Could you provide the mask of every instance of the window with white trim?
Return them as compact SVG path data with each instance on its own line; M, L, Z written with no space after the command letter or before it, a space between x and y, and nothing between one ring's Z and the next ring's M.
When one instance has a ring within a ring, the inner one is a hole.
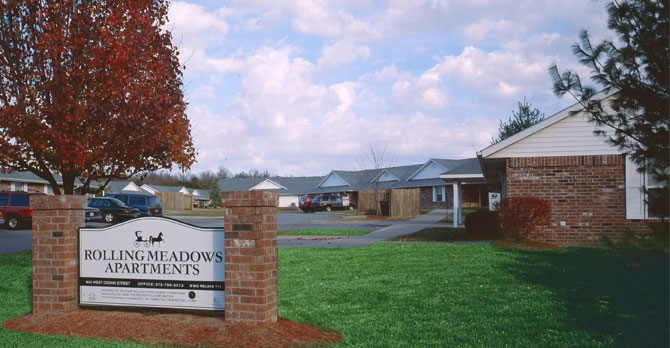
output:
M647 173L646 180L646 197L648 209L648 213L649 217L659 218L663 217L667 217L670 215L668 209L667 195L663 195L663 191L668 189L663 187L662 183L655 180L653 176Z
M19 182L13 182L12 181L10 190L13 191L23 191L27 190L23 187L27 186L23 183Z
M665 202L660 198L664 189L661 184L654 180L652 176L637 170L637 165L627 158L625 170L626 208L626 219L637 219L654 218L668 216L668 202Z
M445 187L443 186L436 186L434 187L433 188L433 202L444 202L445 200Z

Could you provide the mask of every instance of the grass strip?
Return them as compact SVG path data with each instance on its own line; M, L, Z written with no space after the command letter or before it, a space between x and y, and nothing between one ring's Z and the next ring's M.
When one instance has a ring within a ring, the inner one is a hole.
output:
M211 209L194 208L193 210L173 211L163 211L164 215L168 217L224 217L225 215L224 209L221 208Z
M298 229L300 230L284 231L278 232L279 235L296 236L353 236L369 234L370 230L362 229Z
M432 227L430 228L426 228L412 234L400 236L390 239L392 241L401 241L424 242L450 242L455 241L466 235L465 228Z

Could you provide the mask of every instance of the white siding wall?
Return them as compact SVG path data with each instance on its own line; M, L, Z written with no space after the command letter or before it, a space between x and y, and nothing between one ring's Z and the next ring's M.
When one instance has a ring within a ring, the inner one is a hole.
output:
M250 189L251 190L268 190L281 189L285 189L282 187L277 185L272 182L266 180L258 184Z
M615 154L619 153L616 148L606 143L605 138L594 134L595 126L588 121L584 113L580 113L568 117L521 140L504 148L488 157L489 158L532 157L543 157L577 155L592 155Z
M419 173L412 177L412 180L426 179L430 179L439 178L441 174L445 172L449 168L445 168L439 165L434 162L431 162L421 169Z
M298 197L296 196L279 196L278 207L291 207L292 203L297 209L298 205Z

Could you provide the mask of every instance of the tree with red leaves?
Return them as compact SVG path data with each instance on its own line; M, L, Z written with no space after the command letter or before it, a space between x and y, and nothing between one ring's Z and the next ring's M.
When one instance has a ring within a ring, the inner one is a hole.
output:
M535 197L507 197L496 203L496 207L499 212L499 219L498 223L502 233L506 238L521 241L525 240L535 231L542 227L550 225L551 215L551 205L548 201Z
M185 171L195 162L195 153L182 90L182 67L179 62L177 48L172 44L170 32L165 29L169 2L158 0L101 1L97 0L0 0L0 167L6 170L29 171L48 181L56 194L74 194L75 182L82 182L81 192L88 192L92 183L101 182L100 189L112 178L126 179L138 173L176 166ZM57 184L54 174L62 175L63 191Z

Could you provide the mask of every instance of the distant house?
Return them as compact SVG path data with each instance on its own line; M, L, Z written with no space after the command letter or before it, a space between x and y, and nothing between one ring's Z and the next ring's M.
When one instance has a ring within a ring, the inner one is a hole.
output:
M140 187L143 190L159 197L163 205L163 209L168 211L172 210L173 211L192 210L196 203L190 190L182 186L174 186L152 185L145 184Z
M167 192L180 193L185 195L189 195L192 193L186 187L180 186L171 186L157 185L153 185L143 184L140 188L145 191L155 195L162 192Z
M41 178L31 172L9 172L7 173L0 173L0 191L15 191L38 192L49 194L54 194L53 188L48 181ZM81 194L81 188L83 185L79 180L75 180L75 194ZM59 175L55 175L56 182L62 191L63 186L62 177ZM92 188L97 188L97 185L92 185Z
M105 194L133 193L159 196L164 210L169 211L173 211L192 210L193 206L199 206L199 202L195 199L202 199L202 196L193 194L193 190L190 190L184 187L174 186L149 185L145 184L141 186L129 181L110 181L105 190Z
M476 158L455 160L443 159L430 159L422 164L392 167L375 170L347 171L333 171L326 175L315 191L317 193L332 191L350 191L357 192L374 190L376 185L377 190L419 189L420 195L420 208L450 208L454 206L454 181L452 177L442 177L447 173L459 174L464 177L470 177L469 186L463 188L462 196L456 202L464 206L480 206L488 204L488 190L478 162Z
M318 183L322 177L273 177L271 178L237 178L221 179L217 182L222 192L222 196L225 200L228 192L238 191L265 190L277 192L279 196L279 207L298 207L299 197L306 194L312 193Z
M418 197L416 210L423 208L451 208L454 204L454 180L450 178L442 178L441 174L450 173L459 174L464 177L470 177L466 185L458 186L462 191L457 202L465 206L488 205L488 191L477 158L456 160L440 159L430 159L423 164L400 166L371 170L346 171L334 170L322 177L282 177L260 178L236 178L219 180L219 185L225 200L226 192L252 190L270 190L279 193L279 207L298 207L298 197L307 194L347 194L353 202L358 203L360 193L376 190L390 192L394 190L417 190Z
M145 194L149 192L142 190L142 188L137 185L133 182L127 181L109 181L104 191L105 194L131 193L140 193Z
M187 188L188 192L192 195L193 199L193 203L194 207L203 208L204 208L210 204L211 200L209 196L209 190L197 189Z
M601 243L602 235L618 239L626 230L647 231L646 220L652 219L644 188L654 190L654 181L636 170L636 166L619 150L606 142L604 138L593 133L596 128L578 103L549 117L537 124L513 136L479 151L478 156L487 180L501 185L503 197L533 196L548 200L552 206L551 226L530 238L560 245L595 246ZM599 94L605 105L613 95Z

